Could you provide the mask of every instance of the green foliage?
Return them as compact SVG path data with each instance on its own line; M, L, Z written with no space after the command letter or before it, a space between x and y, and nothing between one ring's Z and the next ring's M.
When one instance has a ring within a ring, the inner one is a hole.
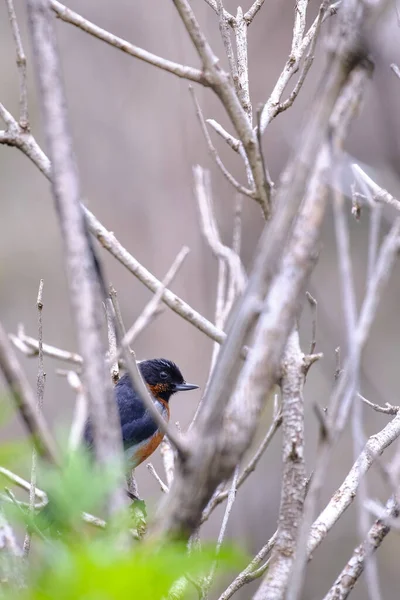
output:
M52 547L36 573L32 573L27 589L17 594L13 591L12 599L19 600L68 600L81 598L87 600L126 600L126 598L137 598L141 600L160 600L167 595L173 583L183 575L188 574L194 578L206 573L211 565L214 553L210 550L188 555L183 545L170 544L157 551L151 550L142 544L130 551L118 550L116 545L97 541L91 543L69 547ZM194 589L190 583L187 588L186 598L192 598ZM226 554L223 558L226 565L231 557Z
M64 458L64 467L58 471L40 464L39 475L40 486L48 493L53 508L50 514L51 528L47 522L49 518L39 514L32 523L25 508L9 505L0 506L4 511L10 523L28 524L33 536L28 570L24 570L25 559L19 558L26 586L12 585L9 576L7 589L0 584L0 600L125 600L131 598L142 600L159 600L166 598L171 587L175 582L186 575L195 580L207 574L215 558L215 546L211 545L188 554L185 544L165 542L161 547L152 546L144 540L137 540L137 531L143 528L146 511L143 501L137 502L128 510L108 520L105 529L82 522L81 511L99 515L104 508L109 493L116 481L113 471L96 471L89 457L83 451ZM218 571L236 566L241 561L237 552L223 548L218 557ZM188 599L197 597L197 593L192 583L188 583L182 597ZM0 554L0 583L4 576ZM137 530L132 536L132 528Z

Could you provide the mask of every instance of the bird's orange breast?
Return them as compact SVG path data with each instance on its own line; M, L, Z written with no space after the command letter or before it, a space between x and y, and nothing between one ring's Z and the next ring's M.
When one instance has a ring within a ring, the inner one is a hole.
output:
M158 429L145 443L140 444L140 446L137 450L132 457L135 466L137 466L149 457L157 449L164 437L164 433ZM162 404L164 411L163 416L168 423L170 416L169 404L163 399L158 396L157 391L160 392L159 386L163 384L159 384L154 386L148 386L153 396Z

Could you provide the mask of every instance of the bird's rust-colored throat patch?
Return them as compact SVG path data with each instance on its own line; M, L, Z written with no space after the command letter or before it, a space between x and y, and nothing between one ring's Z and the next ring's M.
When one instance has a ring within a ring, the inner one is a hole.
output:
M166 409L167 410L168 420L169 418L169 405L167 401L162 398L162 394L167 393L169 390L169 384L163 383L158 383L153 385L147 384L147 386L152 396L159 400Z

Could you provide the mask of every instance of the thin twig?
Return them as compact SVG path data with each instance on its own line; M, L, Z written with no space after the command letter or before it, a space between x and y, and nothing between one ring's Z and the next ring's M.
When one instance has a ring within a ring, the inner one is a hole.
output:
M37 412L35 395L20 365L6 333L0 322L0 367L3 372L16 406L27 428L31 435L37 451L40 456L45 459L54 464L58 463L56 446L43 415Z
M173 0L184 25L198 53L203 65L204 70L208 72L212 89L219 98L236 130L244 149L250 166L252 177L256 191L256 199L259 203L266 219L270 217L270 184L266 181L255 133L241 104L234 87L231 83L229 75L221 69L220 65L200 27L192 8L188 0Z
M154 478L156 480L160 487L162 492L166 494L170 491L168 487L162 480L156 471L152 463L147 463L147 467L150 473Z
M175 459L175 455L172 447L169 442L168 438L164 438L160 446L160 451L163 463L168 488L171 488L173 481L174 477Z
M71 425L68 442L68 448L70 452L74 452L79 446L81 442L88 417L88 403L86 395L84 391L82 383L77 373L73 371L67 371L67 381L76 394L76 398L74 412Z
M367 405L372 408L377 412L390 415L397 415L400 409L400 406L393 406L388 403L385 404L385 406L382 406L371 402L366 398L359 393L358 394L359 399Z
M257 568L260 564L272 550L276 542L277 536L277 530L273 535L252 560L246 568L242 571L222 594L219 598L219 600L229 600L241 587L262 576L269 565L269 560L261 568Z
M280 427L282 423L282 413L280 408L275 414L272 422L258 448L238 478L237 489L246 481L250 474L254 472L260 460L273 438L276 432ZM201 522L203 522L208 519L213 510L228 497L229 491L223 491L214 495L205 509L204 509Z
M20 86L20 98L19 96L20 108L19 125L23 131L29 131L28 97L27 96L27 76L26 72L27 70L26 59L14 6L13 0L6 0L6 3L14 41L16 47L17 59L17 64Z
M10 333L9 337L15 347L19 349L24 354L29 357L36 357L39 353L39 341L25 334L23 326L19 324L17 335ZM83 365L83 359L79 354L65 350L59 348L45 343L42 343L43 355L53 358L78 365Z
M37 410L40 414L43 409L43 405L45 382L45 377L43 357L43 324L42 320L43 298L43 278L40 281L36 305L38 312L38 340L39 344L38 353L37 395ZM29 495L30 513L33 514L34 510L36 493L35 494L36 482L37 456L35 448L33 448L32 455L31 478L31 486ZM29 554L31 542L31 536L29 530L26 533L23 545L24 556L27 557Z
M213 128L227 143L235 152L239 152L241 145L240 141L226 131L218 122L213 119L209 118L210 119L206 119L206 122L213 127Z
M207 596L208 591L212 584L217 566L218 562L218 558L225 535L228 522L236 497L238 476L239 472L239 464L235 470L229 491L227 505L224 514L216 546L216 558L212 565L210 572L206 580L206 584L203 588L203 595Z
M57 16L63 21L73 25L85 32L127 54L182 78L188 79L206 86L209 85L206 75L202 71L198 69L173 62L153 54L126 41L101 28L55 0L50 0L50 6Z
M189 252L189 248L184 245L177 255L168 271L162 281L162 284L148 303L143 310L132 326L124 336L123 342L129 346L133 343L140 334L149 324L154 318L160 307L162 301L162 297L166 289L172 282L183 263Z
M0 474L13 484L30 493L31 486L30 482L27 481L18 475L9 470L4 467L0 467ZM35 486L35 496L42 501L47 501L47 497L45 492Z
M108 352L109 362L111 364L110 369L111 379L114 384L118 382L119 378L119 368L117 352L117 345L116 334L114 326L113 313L113 305L111 299L107 298L103 304L104 309L105 313L107 326L108 346L109 348Z
M128 252L116 238L112 232L108 231L96 217L85 206L83 208L89 230L98 240L103 247L107 250L124 266L148 288L154 293L161 287L162 283ZM51 181L51 163L31 134L24 134L18 130L18 125L12 115L8 114L16 131L10 132L0 131L0 144L5 143L18 148L30 159L47 178ZM221 344L226 340L226 334L219 329L182 299L166 288L161 300L172 310L205 334L209 338ZM77 355L65 354L54 357L79 363L82 359ZM243 347L242 356L246 356L247 351ZM44 353L51 347L44 345ZM74 361L72 356L76 357Z
M367 562L373 554L381 545L390 530L390 526L387 519L399 516L399 503L394 499L390 499L386 507L385 516L374 523L368 532L365 541L354 550L353 554L329 591L324 598L324 600L345 600L350 594L364 570Z
M255 200L255 191L246 188L239 183L227 169L221 160L213 144L210 136L207 130L207 128L202 111L192 86L188 86L191 93L195 107L197 116L203 133L206 140L207 146L210 154L214 159L217 165L225 177L229 182L238 192L247 196Z

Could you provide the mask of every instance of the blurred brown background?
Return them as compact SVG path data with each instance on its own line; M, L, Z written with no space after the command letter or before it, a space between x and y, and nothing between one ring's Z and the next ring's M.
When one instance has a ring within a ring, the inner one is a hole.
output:
M224 240L230 242L235 194L209 158L188 91L188 83L128 56L60 21L57 28L71 123L82 184L88 206L140 262L161 279L184 243L192 250L171 289L212 320L215 297L216 264L200 234L197 211L192 188L192 166L197 163L210 168L218 218ZM76 351L58 229L48 183L38 170L18 150L0 146L0 297L1 319L10 332L22 321L28 333L36 337L36 296L40 277L44 279L44 341ZM373 37L371 49L378 64L360 117L353 125L346 149L357 159L373 167L376 180L395 194L400 191L397 177L400 83L389 69L390 63L400 61L400 33L394 9L390 9ZM199 65L196 54L171 2L142 1L71 0L69 6L99 25L145 49L181 63ZM311 408L314 401L325 407L332 386L335 367L334 348L345 345L334 235L329 211L323 230L320 259L309 287L319 304L318 349L325 357L312 368L306 386L308 471L312 470L318 429ZM275 530L280 492L280 438L278 434L259 468L240 491L230 520L229 535L254 554ZM362 363L362 392L374 402L398 404L398 363L400 270L397 266L382 302ZM250 87L254 109L268 97L289 53L295 3L276 0L267 2L249 29ZM162 355L178 362L186 378L204 387L213 344L201 333L167 309L137 340L136 351L139 359ZM355 505L349 509L318 550L310 566L304 599L321 599L358 542ZM324 66L319 42L316 60L295 106L275 120L264 135L264 151L272 177L276 182L293 146ZM146 288L101 249L108 277L117 289L126 325L131 325L151 295ZM18 115L18 83L14 48L4 3L0 4L0 100L14 115ZM67 426L74 398L65 380L55 375L56 362L46 358L45 411L55 426ZM396 553L400 551L400 536L392 532L379 553L383 598L397 598L400 583ZM360 223L350 220L354 272L359 302L363 298L368 242L368 214L364 210ZM320 508L338 486L353 462L351 438L348 431L335 452ZM247 198L244 203L242 260L249 267L263 222L257 205ZM24 3L20 0L15 1L29 62L29 101L32 132L43 145ZM198 0L192 4L216 53L225 61L216 15L204 2ZM210 90L196 89L205 117L214 117L231 130L220 104ZM179 419L183 427L189 422L201 393L196 393L173 400L173 419ZM138 470L139 489L148 502L155 504L161 492L144 467ZM245 183L242 164L212 133L216 145L227 166ZM376 470L368 479L371 496L385 500L389 493ZM366 434L381 430L388 418L365 409ZM24 435L17 417L0 430L1 440ZM303 348L307 350L311 333L309 313L305 306L301 329ZM206 536L214 536L220 524L220 510L205 528ZM21 358L34 385L37 361ZM363 580L351 597L355 600L366 597ZM237 598L250 599L253 587L245 587ZM384 216L383 231L394 216L389 210ZM271 412L267 409L259 438L268 424ZM309 23L317 13L317 4L310 4ZM226 8L235 13L236 2L226 0Z

